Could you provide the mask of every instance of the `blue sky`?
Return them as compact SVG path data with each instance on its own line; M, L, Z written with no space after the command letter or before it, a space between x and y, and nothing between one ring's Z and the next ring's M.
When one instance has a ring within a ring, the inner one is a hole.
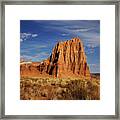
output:
M100 21L98 20L21 20L20 23L20 53L21 59L23 59L35 61L41 61L49 57L52 50L55 45L58 41L65 41L70 39L74 37L80 37L83 43L85 52L87 57L87 61L90 67L90 71L93 73L99 73L100 71Z

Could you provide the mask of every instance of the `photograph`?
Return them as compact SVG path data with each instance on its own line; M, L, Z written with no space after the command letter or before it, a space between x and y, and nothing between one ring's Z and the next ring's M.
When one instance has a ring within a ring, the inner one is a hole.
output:
M48 1L10 1L3 1L2 5L1 24L2 22L1 41L1 66L2 70L1 83L1 118L6 119L92 119L119 119L119 108L118 110L119 102L119 50L119 11L120 5L118 1L111 0L99 1L90 1L84 0L73 1L69 0L59 1L53 1ZM110 108L107 111L106 108Z
M20 100L100 100L100 20L20 20Z

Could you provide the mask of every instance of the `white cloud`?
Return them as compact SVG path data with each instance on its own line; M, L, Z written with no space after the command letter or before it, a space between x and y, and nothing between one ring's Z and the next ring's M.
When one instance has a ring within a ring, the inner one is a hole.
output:
M21 34L21 38L25 38L31 36L31 34L29 33L21 33L20 36Z
M32 34L32 37L37 37L39 35L37 34Z
M86 32L92 29L88 28L85 28L81 29L82 28L73 30L73 32Z
M64 36L68 36L68 34L67 33L63 33L60 35Z
M24 39L20 39L20 42L24 41L22 40Z
M20 42L22 42L26 40L29 40L30 38L34 38L38 36L38 34L26 33L20 33Z

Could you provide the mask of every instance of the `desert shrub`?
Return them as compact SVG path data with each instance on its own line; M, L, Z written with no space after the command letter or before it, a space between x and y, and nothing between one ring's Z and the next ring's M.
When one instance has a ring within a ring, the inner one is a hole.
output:
M35 100L43 100L41 99L51 100L55 99L60 100L99 100L100 98L100 81L98 80L89 80L71 79L69 77L69 80L65 79L62 80L62 79L59 80L58 78L57 80L50 78L51 79L41 78L21 78L20 85L20 99L25 100L30 100L28 99Z

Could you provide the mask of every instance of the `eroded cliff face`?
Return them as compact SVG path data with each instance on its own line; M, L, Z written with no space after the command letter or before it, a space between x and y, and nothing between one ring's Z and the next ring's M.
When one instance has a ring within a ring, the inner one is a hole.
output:
M83 45L80 39L78 38L73 38L73 39L65 41L66 42L61 42L57 43L53 49L50 57L42 62L34 63L34 62L26 64L21 64L20 67L21 76L50 76L60 78L80 77L90 77L90 73L85 54Z

